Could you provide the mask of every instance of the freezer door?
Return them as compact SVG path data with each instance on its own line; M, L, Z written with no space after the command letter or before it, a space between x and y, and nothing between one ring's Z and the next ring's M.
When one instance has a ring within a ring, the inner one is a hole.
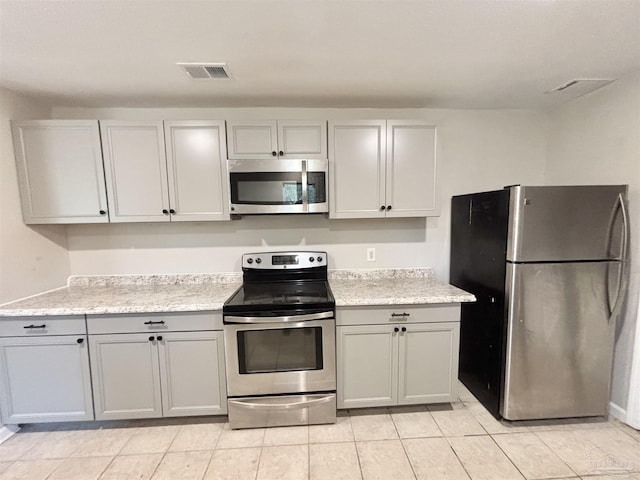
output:
M616 259L620 258L623 239L622 202L626 197L627 185L613 185L611 186L511 187L510 218L507 251L507 260L515 262L541 262Z
M615 296L617 285L607 281L607 276L615 277L621 262L587 262L581 263L529 264L507 264L507 327L505 377L501 403L501 415L508 420L536 419L606 415L609 398L615 323L611 317L606 295ZM608 293L610 287L614 292Z

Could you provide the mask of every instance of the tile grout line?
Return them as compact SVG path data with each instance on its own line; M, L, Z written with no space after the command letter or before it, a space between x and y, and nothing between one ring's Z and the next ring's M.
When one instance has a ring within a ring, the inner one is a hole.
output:
M115 460L117 457L117 455L116 455L112 457L112 458L96 478L96 480L100 480L100 479L108 469ZM68 458L70 458L69 456Z
M459 463L463 469L465 473L469 479L472 479L471 475L467 469L467 468L457 453L455 449L452 445L449 439L449 437L444 436L441 438L444 438L448 445L450 450L451 450Z
M264 439L266 435L266 429L263 429L262 441L261 442L260 447L260 451L257 463L256 471L254 480L257 480L259 475L260 467L262 456L264 449Z
M413 465L409 456L407 452L399 431L393 416L391 409L389 409L389 416L396 432L398 439L409 464L411 470L415 480L416 478L417 480L417 476Z
M551 446L546 443L543 438L538 435L538 432L534 431L530 431L553 453L564 465L566 465L569 470L582 479L582 475L578 474L571 466L565 460L555 453ZM597 448L600 452L601 450L594 445L592 447Z
M308 467L307 472L307 480L311 480L311 454L310 433L310 426L312 425L307 424L306 428L307 436L307 463Z
M212 462L214 453L215 453L215 448L211 450L211 454L210 456L203 474L201 478L202 479L206 478L208 472Z
M520 469L507 453L502 448L494 438L489 433L489 437L491 440L498 448L504 455L508 460L520 474L524 480L528 478ZM570 470L573 472L572 468Z
M638 439L629 432L628 433L627 428L632 428L634 428L630 426L621 422L623 424L621 425L617 425L616 423L608 422L610 423L618 430L620 431L637 442L640 443L640 436Z
M357 442L355 441L355 437L353 442L356 452L356 457L358 461L359 471L360 469L360 475L361 479L364 479L364 474L362 468L362 464L358 450Z

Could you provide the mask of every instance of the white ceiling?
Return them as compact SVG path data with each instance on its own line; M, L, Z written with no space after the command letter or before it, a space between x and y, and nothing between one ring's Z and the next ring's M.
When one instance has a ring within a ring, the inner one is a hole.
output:
M574 78L617 78L640 68L640 0L426 0L418 1L342 0L236 1L93 0L0 0L0 85L65 106L204 106L417 107L486 108L541 108L557 105L576 93L544 94L547 90ZM177 62L227 62L233 75L231 80L192 81L176 66Z

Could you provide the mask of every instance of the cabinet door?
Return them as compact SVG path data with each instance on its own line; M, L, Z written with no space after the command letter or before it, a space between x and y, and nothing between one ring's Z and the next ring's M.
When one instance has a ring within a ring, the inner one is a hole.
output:
M386 148L385 121L361 121L329 122L329 173L331 186L330 191L330 218L357 218L384 217L386 205L385 198L385 162Z
M436 127L421 122L401 121L387 121L386 191L386 204L392 208L386 211L388 217L421 217L438 215L436 203Z
M278 121L278 153L281 158L290 159L318 159L323 160L327 159L327 126L326 121L315 121L291 120L289 121Z
M94 120L69 121L59 120L43 120L16 122L12 123L15 154L24 221L26 224L83 223L108 223L107 201L98 123Z
M226 162L225 126L223 121L172 121L165 124L169 194L171 221L196 221L229 220L228 180Z
M156 336L147 334L116 334L112 335L90 335L91 369L96 420L162 417L160 377Z
M162 339L158 341L164 416L213 415L227 413L225 372L224 371L224 352L222 331L214 332L172 332L161 335Z
M385 325L377 326L368 325L364 326L355 326L337 327L337 408L351 408L395 405L397 401L398 339L393 326Z
M459 338L459 323L454 321L449 323L431 323L402 325L407 330L400 333L399 342L399 378L398 387L399 393L398 404L436 403L456 401L457 395L456 387L457 383Z
M65 336L18 337L0 338L0 410L3 424L80 421L93 419L93 412L87 343L85 334Z
M273 159L277 157L277 126L276 121L258 121L254 122L238 121L227 121L227 137L228 159Z
M170 221L169 210L167 176L163 128L162 122L140 122L100 121L102 136L105 170L111 222L127 222Z

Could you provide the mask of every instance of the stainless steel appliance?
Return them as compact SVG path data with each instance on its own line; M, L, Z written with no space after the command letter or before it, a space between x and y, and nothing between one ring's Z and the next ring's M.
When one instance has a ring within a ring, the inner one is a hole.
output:
M475 294L478 300L476 304L463 304L461 318L460 379L481 402L497 417L514 420L607 415L608 408L615 324L626 290L626 270L629 230L626 206L627 185L548 187L512 186L502 190L452 197L450 283Z
M231 428L250 428L254 427L334 423L336 417L335 302L327 281L327 256L325 252L266 252L245 254L242 258L243 284L224 304L223 313L228 399L228 414Z
M231 199L230 210L232 214L279 214L302 213L328 213L327 187L328 181L328 160L311 160L301 159L279 160L228 160Z

